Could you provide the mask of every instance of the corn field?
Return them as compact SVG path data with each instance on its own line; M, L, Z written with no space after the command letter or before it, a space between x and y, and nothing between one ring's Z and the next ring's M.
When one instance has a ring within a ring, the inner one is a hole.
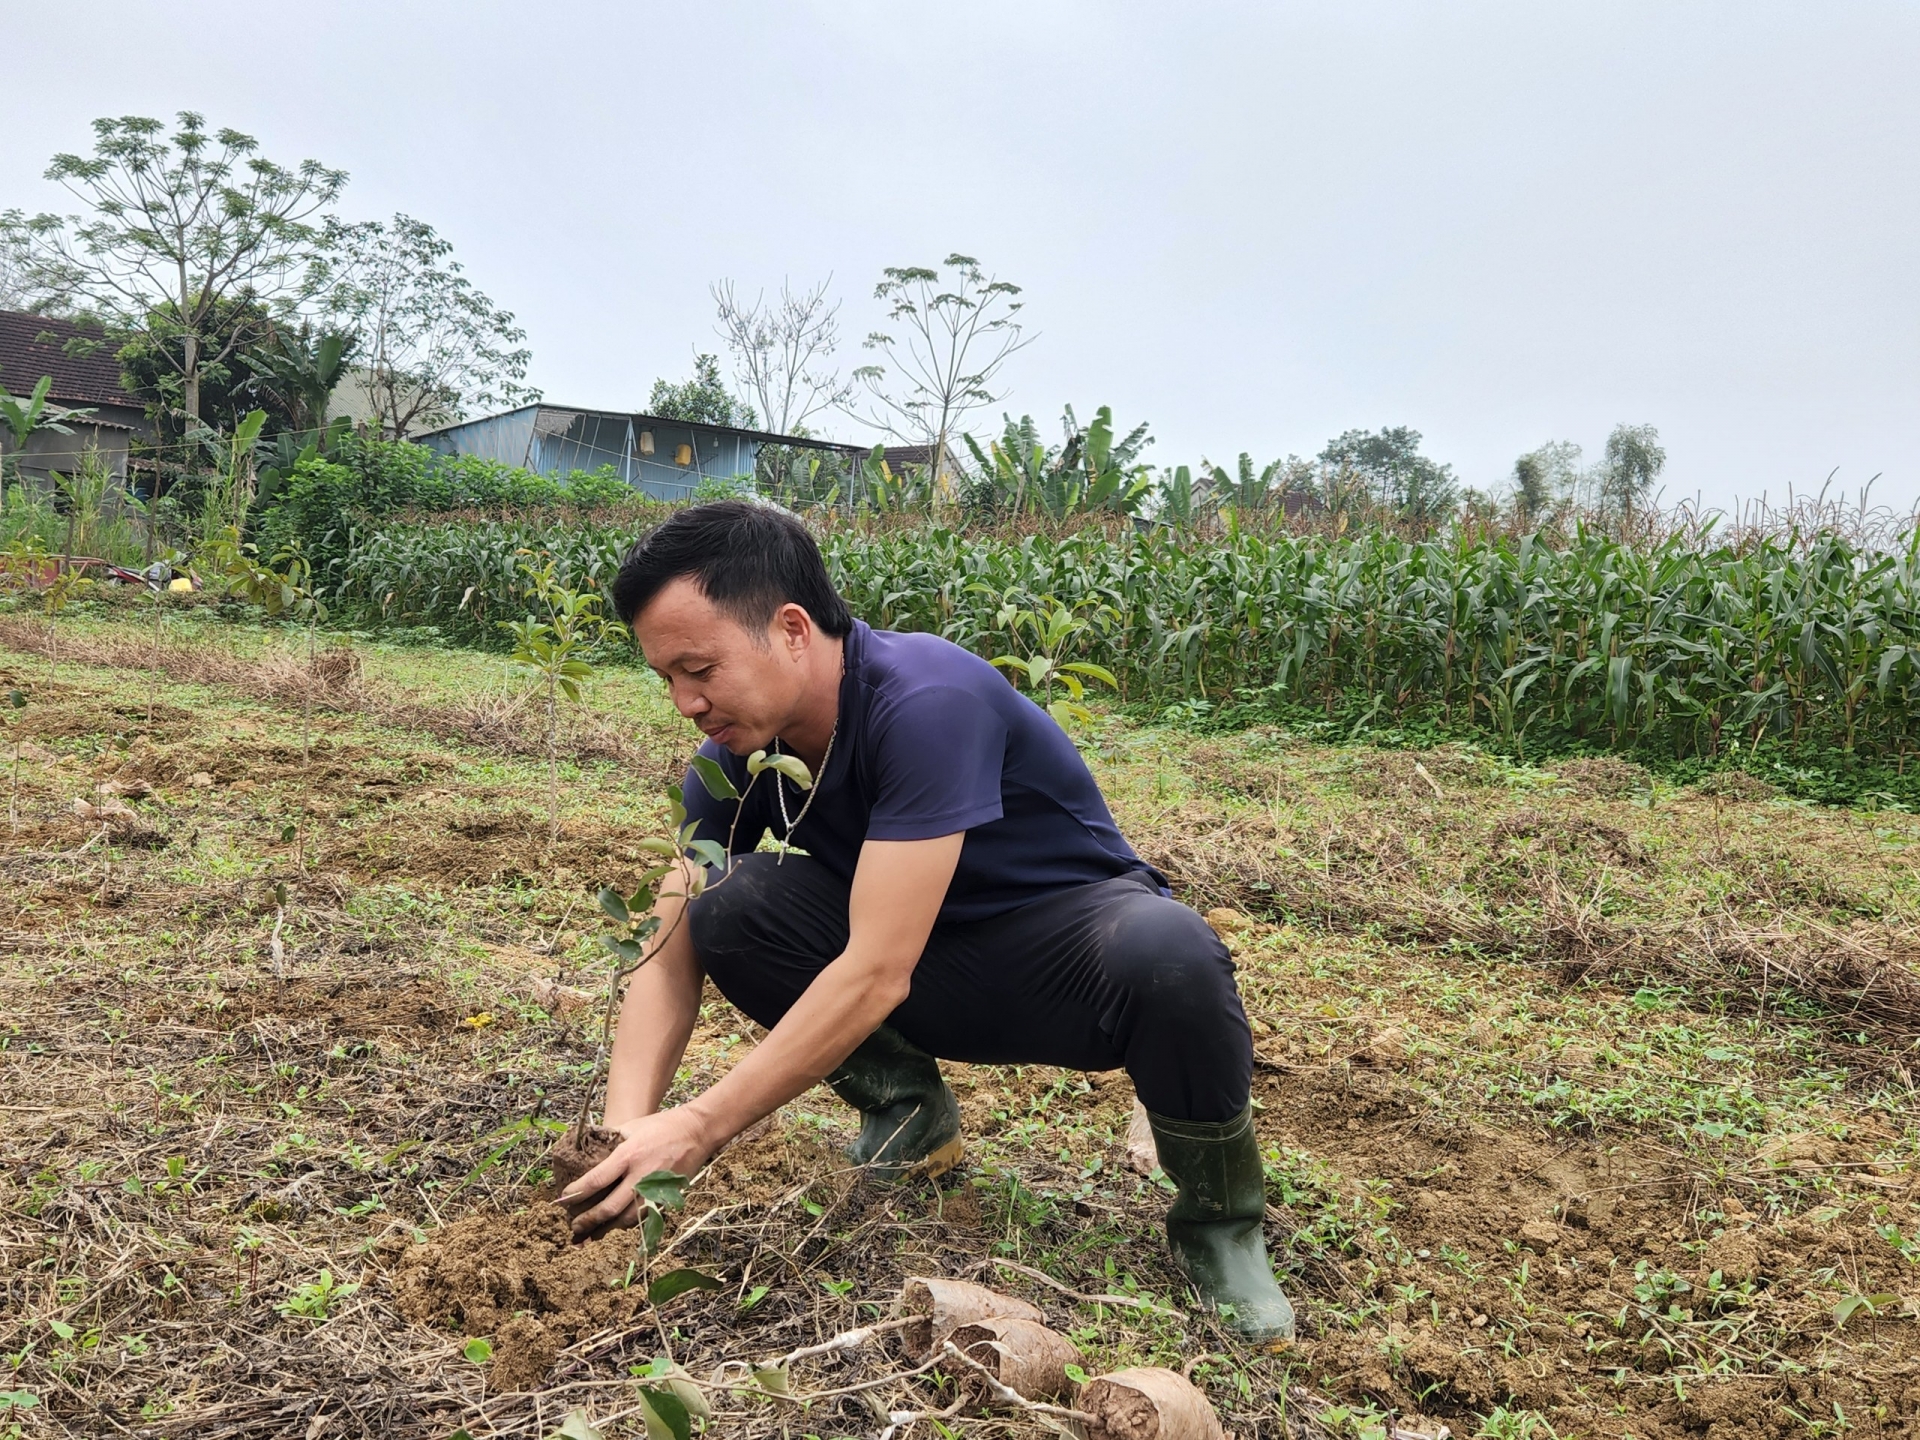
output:
M1252 699L1386 720L1417 713L1497 735L1513 746L1548 730L1594 742L1713 759L1768 737L1828 742L1900 762L1920 739L1920 531L1909 531L1897 550L1868 550L1835 533L1795 534L1712 547L1682 537L1636 545L1583 529L1563 538L1456 535L1417 541L1370 529L1342 535L1232 533L1205 541L1167 529L1090 529L1067 535L988 536L935 527L874 527L846 521L820 534L828 565L856 613L877 627L935 632L985 656L1022 648L1004 620L1009 609L1067 607L1084 619L1062 657L1094 660L1116 673L1125 700L1148 706ZM390 529L359 542L342 569L341 597L364 613L397 623L434 625L449 637L497 644L496 621L519 614L530 569L550 552L573 585L609 581L635 526L632 520L553 527L534 522L480 521Z

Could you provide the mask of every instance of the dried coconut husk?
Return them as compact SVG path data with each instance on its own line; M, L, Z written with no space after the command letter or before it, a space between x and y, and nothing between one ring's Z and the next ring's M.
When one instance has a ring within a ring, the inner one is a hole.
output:
M1071 1387L1064 1367L1080 1362L1080 1353L1066 1337L1036 1321L1020 1318L993 1317L958 1326L949 1338L958 1349L1025 1400L1053 1400L1066 1395Z
M567 1187L612 1155L624 1138L617 1132L590 1125L583 1130L570 1128L544 1157L552 1172L552 1179L546 1193L548 1198L556 1200ZM596 1202L610 1190L610 1186L592 1198ZM581 1205L581 1201L569 1202L570 1207Z
M1138 1367L1095 1378L1080 1391L1074 1407L1092 1417L1086 1424L1086 1440L1225 1440L1225 1433L1209 1400L1194 1386L1177 1372L1157 1367Z
M935 1277L911 1277L904 1282L899 1306L901 1315L915 1317L915 1322L903 1328L903 1342L916 1359L925 1359L960 1326L991 1319L1022 1319L1043 1325L1045 1316L1031 1303L970 1283Z

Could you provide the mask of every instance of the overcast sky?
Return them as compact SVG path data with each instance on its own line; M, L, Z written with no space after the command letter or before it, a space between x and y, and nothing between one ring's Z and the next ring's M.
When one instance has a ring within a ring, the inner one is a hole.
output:
M861 3L216 3L9 6L0 207L59 208L60 194L39 177L55 150L86 150L94 116L198 109L285 163L310 155L353 175L340 210L355 219L406 211L437 226L482 288L527 326L537 384L557 403L638 408L657 375L684 376L695 349L718 349L707 285L725 276L750 289L833 276L855 366L881 266L935 263L959 249L1022 287L1036 341L1009 366L1006 408L1055 425L1063 403L1153 425L1156 463L1314 452L1340 430L1409 424L1471 484L1502 485L1516 455L1552 438L1599 450L1616 421L1657 425L1669 452L1668 496L1702 494L1711 504L1882 477L1874 498L1905 508L1920 500L1920 11L1916 3L1395 4Z

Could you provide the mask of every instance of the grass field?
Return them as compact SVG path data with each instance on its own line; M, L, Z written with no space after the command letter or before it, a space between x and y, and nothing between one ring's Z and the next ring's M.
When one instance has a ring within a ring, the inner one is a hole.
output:
M1920 1033L1920 818L1808 806L1736 776L1712 793L1674 788L1617 759L1530 769L1459 747L1421 752L1307 746L1276 730L1206 737L1103 721L1091 757L1124 829L1230 940L1256 1032L1258 1125L1269 1168L1269 1236L1303 1314L1296 1345L1254 1355L1192 1309L1157 1237L1165 1190L1125 1165L1126 1078L949 1066L968 1121L970 1163L939 1186L878 1187L839 1168L851 1114L817 1089L729 1148L691 1188L652 1270L693 1263L724 1282L652 1307L634 1234L569 1251L534 1201L546 1136L574 1112L594 1054L593 1018L571 996L596 974L592 890L640 871L631 822L656 817L691 738L644 674L607 674L566 730L561 841L548 850L543 740L498 656L326 641L311 675L298 634L173 618L159 647L137 619L0 617L0 687L19 687L17 826L0 834L6 913L0 920L0 1435L547 1437L577 1408L611 1434L641 1434L633 1373L667 1352L701 1381L822 1341L887 1312L907 1274L968 1275L1030 1298L1084 1349L1088 1374L1133 1361L1189 1365L1237 1436L1618 1437L1920 1435L1920 1146L1910 1065ZM877 1435L891 1412L944 1409L954 1398L880 1339L792 1364L790 1400L715 1387L709 1434ZM707 1084L753 1039L752 1026L711 995L680 1087ZM942 1421L949 1436L1050 1434L1034 1416L969 1407ZM311 757L303 760L302 707L315 696Z

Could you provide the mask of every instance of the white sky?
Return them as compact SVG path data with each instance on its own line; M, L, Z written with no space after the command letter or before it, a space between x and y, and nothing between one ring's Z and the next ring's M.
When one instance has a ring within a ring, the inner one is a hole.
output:
M1655 423L1669 449L1668 497L1701 493L1710 503L1881 479L1873 497L1904 509L1920 499L1920 12L1914 3L1271 3L679 4L175 3L9 5L0 207L62 208L40 173L55 150L87 150L95 115L198 109L285 163L311 155L353 174L341 211L354 219L407 210L451 238L474 280L528 328L536 382L558 403L638 407L656 375L685 376L694 348L718 349L706 286L724 275L751 289L834 275L855 366L879 268L968 252L1022 287L1038 340L1008 368L1008 408L1054 426L1063 401L1154 424L1156 463L1312 452L1345 428L1410 424L1472 484L1499 485L1518 453L1556 437L1597 452L1614 422Z

